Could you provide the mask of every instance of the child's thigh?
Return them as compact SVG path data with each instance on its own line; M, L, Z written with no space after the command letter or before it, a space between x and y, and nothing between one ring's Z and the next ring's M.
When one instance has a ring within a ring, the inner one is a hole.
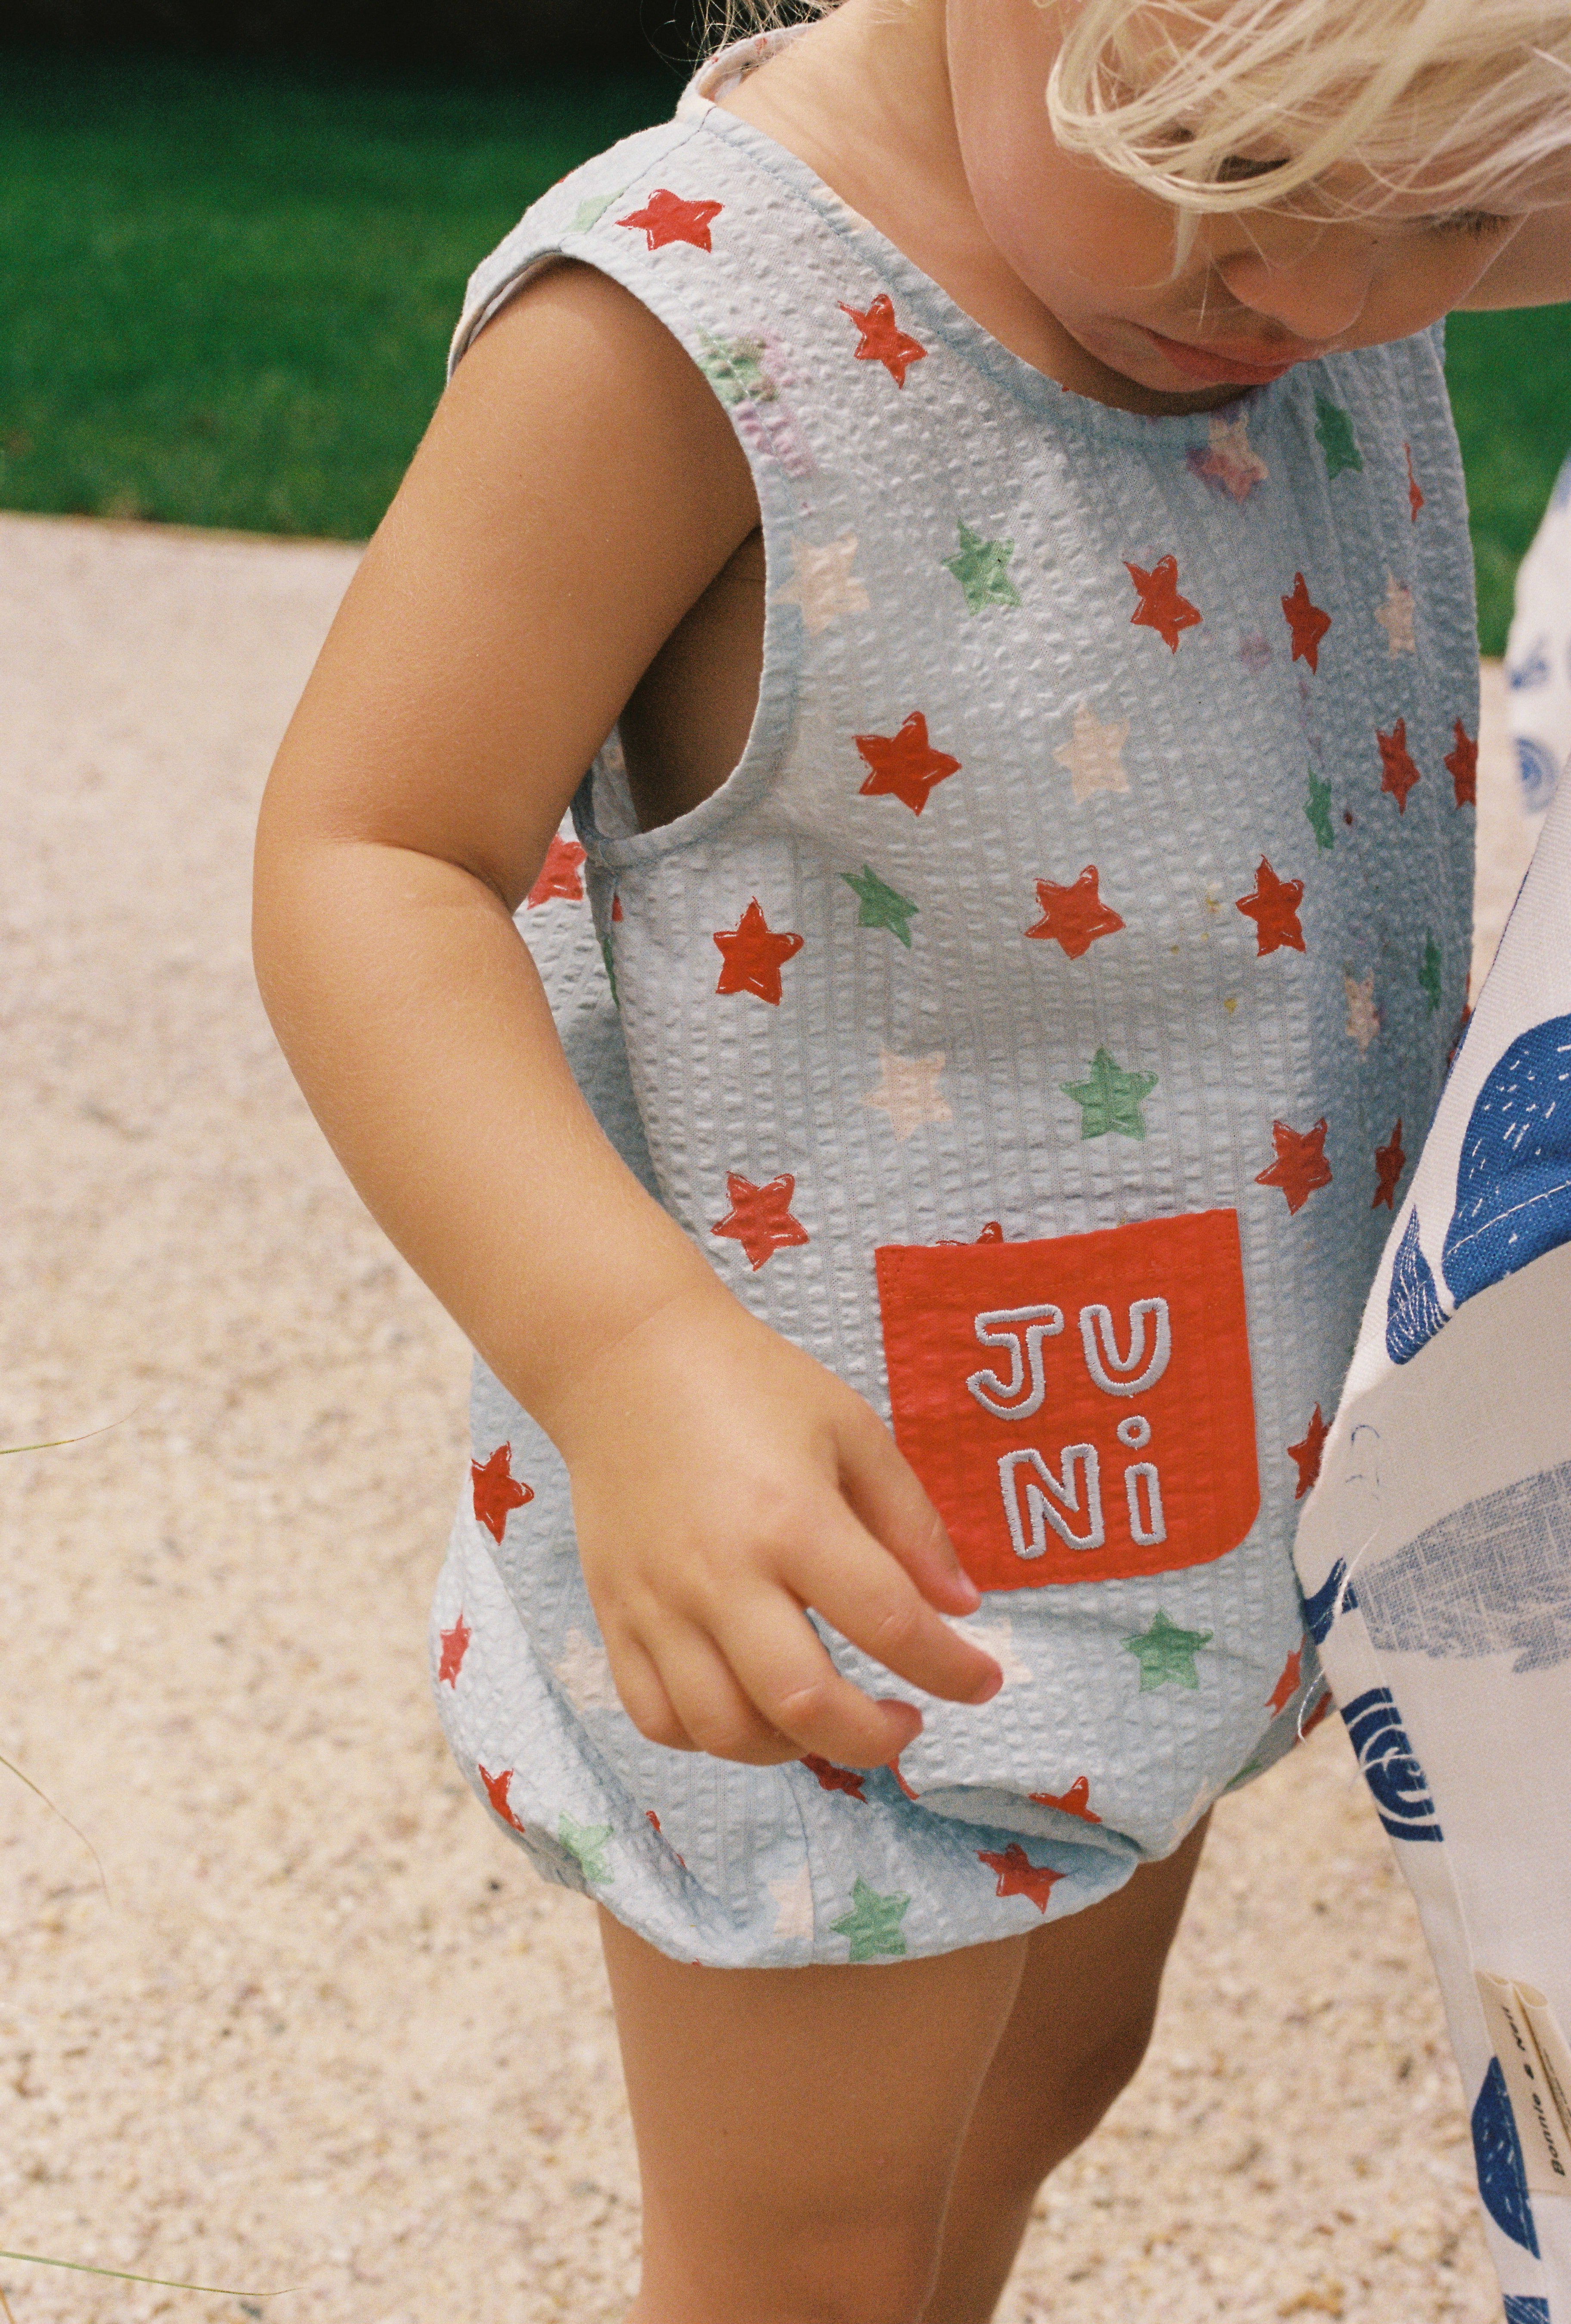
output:
M877 1965L755 1970L709 1969L671 1961L602 1913L602 1926L643 2179L645 2282L636 2315L652 2324L843 2317L866 2324L919 2316L936 2263L949 2189L974 2106L1017 1994L1029 1941L1023 1936L929 1959Z

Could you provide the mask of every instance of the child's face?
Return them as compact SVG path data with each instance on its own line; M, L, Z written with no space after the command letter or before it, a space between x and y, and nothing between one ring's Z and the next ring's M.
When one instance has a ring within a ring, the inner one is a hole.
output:
M954 114L963 166L981 223L1000 256L1062 328L1101 365L1146 389L1186 397L1267 383L1292 364L1332 350L1390 342L1424 327L1463 300L1509 238L1521 215L1438 219L1412 197L1391 203L1378 217L1321 224L1267 211L1202 217L1188 259L1175 275L1173 208L1095 162L1065 156L1051 135L1043 97L1059 39L1055 14L1032 0L946 0L946 37Z

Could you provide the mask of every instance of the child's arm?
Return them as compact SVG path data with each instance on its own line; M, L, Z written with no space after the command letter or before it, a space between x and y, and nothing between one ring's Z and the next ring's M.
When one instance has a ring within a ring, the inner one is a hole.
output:
M464 362L342 608L275 765L259 830L254 944L262 996L306 1096L369 1208L567 1460L584 1572L623 1702L651 1740L765 1764L813 1751L845 1764L887 1761L921 1725L914 1707L872 1702L838 1675L802 1610L806 1605L911 1683L953 1700L984 1701L1000 1682L996 1665L939 1618L979 1602L920 1485L871 1409L826 1370L753 1319L610 1148L572 1082L537 973L511 920L588 762L661 642L758 522L750 475L720 405L677 344L620 289L586 270L562 268L530 287L483 334Z

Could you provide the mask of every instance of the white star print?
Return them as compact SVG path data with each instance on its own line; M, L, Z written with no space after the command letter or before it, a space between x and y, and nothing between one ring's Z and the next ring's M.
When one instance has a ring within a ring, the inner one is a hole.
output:
M1270 469L1249 441L1247 415L1227 421L1214 414L1208 423L1210 473L1237 502L1245 501L1258 484L1269 478Z
M1120 756L1130 732L1127 719L1102 724L1084 698L1076 706L1072 740L1055 752L1055 760L1071 773L1073 798L1077 804L1098 791L1126 792L1130 785Z
M1371 969L1360 982L1346 973L1344 982L1348 1005L1346 1033L1358 1046L1361 1056L1366 1054L1368 1047L1381 1029L1381 1017L1373 1001L1374 974Z
M602 1647L590 1639L582 1629L574 1627L567 1634L564 1655L553 1667L554 1674L578 1711L616 1705L619 1700L607 1656Z
M779 602L798 604L809 633L816 636L841 614L868 610L870 603L865 588L851 568L859 543L855 533L847 533L822 548L797 540L792 542L793 576L789 584L776 593Z
M1374 618L1386 630L1389 655L1393 658L1402 652L1416 652L1414 628L1414 599L1411 588L1388 574L1386 601L1383 607L1376 609Z
M796 1873L768 1882L768 1888L776 1908L774 1934L776 1939L812 1939L814 1932L814 1914L810 1868L804 1863Z
M886 1111L897 1139L904 1140L923 1123L951 1120L951 1110L938 1084L947 1058L942 1052L905 1058L880 1047L881 1078L878 1086L865 1100L866 1106Z
M1005 1688L1019 1683L1031 1683L1034 1674L1013 1643L1011 1618L1006 1617L991 1621L973 1618L949 1620L951 1629L995 1658L1003 1672Z

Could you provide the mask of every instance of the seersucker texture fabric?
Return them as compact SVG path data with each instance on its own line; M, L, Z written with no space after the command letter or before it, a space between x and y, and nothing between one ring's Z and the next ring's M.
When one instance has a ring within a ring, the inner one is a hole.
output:
M639 832L611 736L520 916L575 1074L614 1145L751 1311L831 1366L889 1420L986 1595L968 1630L1002 1663L1005 1688L982 1709L922 1700L925 1728L892 1769L750 1768L648 1744L620 1709L575 1553L568 1480L555 1448L482 1365L474 1377L473 1457L433 1615L434 1680L447 1735L473 1784L547 1876L586 1891L666 1953L723 1966L881 1961L1011 1935L1095 1901L1175 1846L1217 1794L1268 1766L1327 1706L1291 1562L1296 1504L1312 1483L1385 1231L1436 1103L1465 999L1471 900L1477 687L1471 557L1438 333L1303 366L1219 411L1149 420L1069 394L997 344L796 159L711 100L754 43L701 74L671 123L627 140L553 188L473 277L455 355L534 272L565 257L602 269L648 306L707 374L752 465L769 576L760 700L741 761L716 795L666 827ZM884 1692L888 1674L826 1630L844 1672Z

